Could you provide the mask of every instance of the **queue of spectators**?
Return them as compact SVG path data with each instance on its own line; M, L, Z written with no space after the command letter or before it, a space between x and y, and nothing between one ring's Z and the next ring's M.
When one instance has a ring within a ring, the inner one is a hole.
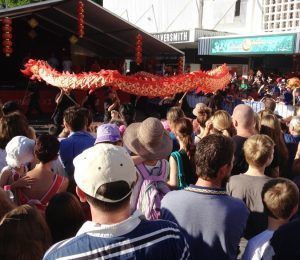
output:
M192 117L188 117L178 104L171 106L162 120L150 116L140 122L136 122L134 105L120 103L114 92L109 92L113 102L107 105L106 122L98 125L96 132L92 126L92 117L86 108L74 106L64 110L62 130L58 137L51 134L36 135L34 129L30 127L24 114L12 103L4 105L0 121L0 259L188 259L300 259L300 248L296 245L300 234L299 210L300 142L300 118L295 105L295 117L283 119L274 113L276 103L273 97L264 97L265 108L257 114L251 108L240 101L225 109L218 98L219 92L192 108ZM249 91L244 80L241 92ZM256 77L253 84L259 84Z

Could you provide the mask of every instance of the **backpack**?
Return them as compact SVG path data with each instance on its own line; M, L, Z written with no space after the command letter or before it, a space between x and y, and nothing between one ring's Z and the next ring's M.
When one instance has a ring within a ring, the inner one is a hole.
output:
M184 174L183 164L181 155L179 151L174 151L176 152L172 152L171 155L175 160L177 164L177 171L178 189L183 189L188 186L185 179Z
M141 164L136 166L139 172L142 179L139 194L137 199L136 208L142 211L142 212L148 220L158 219L160 217L160 213L161 201L165 194L170 191L170 190L165 181L167 177L167 173L166 169L167 165L167 160L161 160L160 175L156 176L150 175L147 169L144 164Z

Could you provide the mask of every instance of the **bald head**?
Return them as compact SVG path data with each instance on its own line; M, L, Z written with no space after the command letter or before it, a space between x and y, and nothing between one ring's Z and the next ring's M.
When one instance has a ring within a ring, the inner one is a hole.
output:
M249 129L253 129L254 127L255 120L254 113L253 109L249 106L243 104L239 104L241 105L236 106L233 112L232 118L233 120L234 126L237 128Z

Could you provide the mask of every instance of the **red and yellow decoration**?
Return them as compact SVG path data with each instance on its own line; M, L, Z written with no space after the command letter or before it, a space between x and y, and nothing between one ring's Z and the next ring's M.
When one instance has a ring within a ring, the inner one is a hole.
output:
M136 64L139 65L142 63L142 44L143 46L142 39L142 35L140 34L139 33L136 37Z
M67 72L61 73L50 67L50 66L46 61L30 59L25 66L25 69L21 72L28 76L33 80L45 81L47 84L64 89L79 89L92 91L103 86L111 86L122 91L141 96L160 97L171 96L176 93L185 92L197 89L197 91L202 91L207 93L214 92L219 89L223 89L229 82L231 78L228 67L225 64L213 70L207 72L201 71L196 71L189 73L169 77L157 76L145 72L141 72L134 75L128 76L120 74L117 70L103 70L96 72L73 74Z
M79 38L83 38L84 34L84 4L81 0L80 2L79 0L77 8L78 20L78 36Z
M2 40L3 52L8 58L12 53L13 52L12 45L12 22L11 18L7 17L6 17L2 19Z
M178 62L178 75L182 74L183 72L183 57L179 57Z

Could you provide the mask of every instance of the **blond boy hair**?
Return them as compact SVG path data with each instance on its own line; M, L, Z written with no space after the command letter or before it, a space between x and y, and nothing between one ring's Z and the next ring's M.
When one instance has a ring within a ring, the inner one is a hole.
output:
M272 155L274 151L274 143L272 139L269 137L270 136L257 134L252 136L248 138L244 144L243 148L245 156L245 158L248 164L253 166L260 167L264 167L267 162Z
M265 184L262 190L262 200L264 205L265 211L269 216L276 219L287 220L292 217L292 215L298 207L299 201L299 191L297 185L291 181L287 179L283 178L275 178L277 179L272 179Z

